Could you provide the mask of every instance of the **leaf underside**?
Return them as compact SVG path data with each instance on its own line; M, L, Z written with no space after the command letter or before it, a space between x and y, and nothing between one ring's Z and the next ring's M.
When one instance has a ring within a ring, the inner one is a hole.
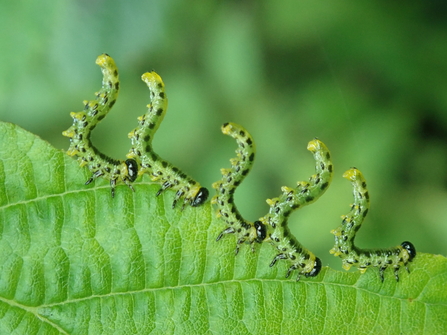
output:
M275 268L267 267L276 251L266 242L253 254L248 246L243 248L238 256L234 257L235 239L231 236L215 243L215 238L224 226L215 216L209 202L200 208L171 209L174 192L168 191L155 198L159 185L153 185L147 177L137 180L134 193L126 186L118 186L113 200L107 180L99 180L85 187L84 183L90 176L88 170L80 167L76 161L37 137L12 124L0 122L0 334L297 334L400 334L447 334L447 262L445 257L420 253L410 265L411 274L400 271L401 282L397 283L388 276L383 284L378 279L377 269L370 269L364 274L338 271L325 267L318 277L296 281L284 278L287 265L280 262Z

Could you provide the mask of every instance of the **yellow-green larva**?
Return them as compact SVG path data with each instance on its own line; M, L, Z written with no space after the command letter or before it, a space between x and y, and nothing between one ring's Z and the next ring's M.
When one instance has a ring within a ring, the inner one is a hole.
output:
M228 227L221 232L217 238L218 242L225 234L236 234L237 243L236 250L236 255L242 242L252 244L255 242L261 243L266 237L266 233L265 226L259 222L252 223L244 219L238 210L234 202L234 193L236 189L247 175L251 169L255 155L255 144L250 134L241 126L234 123L226 123L221 127L222 133L232 137L237 140L238 148L236 151L237 157L230 160L231 164L231 168L227 169L221 169L222 179L216 182L212 185L217 191L217 195L212 199L212 203L218 207L217 215L225 221Z
M386 249L361 249L354 245L355 236L368 212L369 208L369 195L364 177L358 169L352 168L344 173L343 177L351 181L353 188L354 202L351 206L351 210L347 215L343 215L341 225L335 229L331 231L335 236L335 245L330 251L330 253L340 257L343 262L343 268L347 270L356 265L363 274L369 267L378 267L382 283L384 279L383 273L389 267L393 268L396 281L400 281L398 274L400 267L405 266L408 272L408 263L412 261L416 255L416 250L413 244L407 241L403 242L400 246Z
M161 187L157 194L157 196L167 189L172 189L177 191L172 206L173 208L179 200L183 198L183 207L188 204L194 207L202 204L208 199L208 190L197 182L188 176L179 169L163 159L153 151L152 142L155 133L166 114L168 102L164 87L164 84L160 76L154 72L149 72L142 75L142 79L147 85L149 89L151 97L151 104L149 104L147 113L138 118L139 126L129 133L129 137L132 143L132 147L127 155L129 159L136 160L140 165L139 174L148 173L153 181L160 183Z
M92 143L90 137L92 131L96 126L108 113L115 103L119 92L119 82L118 71L114 61L108 54L102 54L96 59L96 64L100 66L103 74L102 88L96 94L96 100L84 101L84 110L80 112L73 112L70 114L73 119L73 124L70 128L63 132L63 135L70 138L70 146L66 153L71 156L77 156L81 166L87 166L93 174L86 184L90 183L96 178L100 177L110 180L111 190L111 194L113 198L117 181L122 181L133 190L131 183L136 179L138 171L138 166L135 160L129 159L124 161L111 158L100 152Z
M253 164L255 153L254 141L250 135L242 126L232 123L227 123L222 126L222 132L236 139L238 146L236 151L237 157L230 160L231 168L222 170L222 179L212 185L218 193L211 202L217 206L217 215L223 219L228 227L219 234L217 241L227 234L236 234L237 245L236 250L236 255L242 243L252 244L252 250L255 242L260 243L267 241L274 246L278 253L270 264L271 267L280 259L287 259L291 264L286 275L287 278L293 270L298 270L297 281L302 274L309 278L318 275L321 269L321 261L311 252L301 245L291 233L287 225L287 220L292 211L311 203L318 199L327 190L332 178L332 165L329 152L325 145L320 141L316 139L309 143L308 148L313 154L316 161L316 174L310 177L309 182L298 182L297 188L282 187L283 194L276 198L266 200L270 207L269 213L255 222L246 221L239 212L234 202L234 193L237 187L243 180L249 172Z
M267 237L270 242L276 249L278 253L269 266L274 266L279 259L287 259L291 265L285 277L289 277L292 271L298 270L297 281L302 274L308 277L314 277L321 271L321 260L299 243L290 231L287 224L288 218L293 211L312 203L324 194L331 182L333 173L333 166L331 162L329 151L322 141L315 139L308 143L307 149L312 152L316 163L316 173L310 177L308 182L298 182L296 188L292 188L285 186L281 187L282 193L279 197L266 200L270 207L269 213L259 220L260 222L268 227Z

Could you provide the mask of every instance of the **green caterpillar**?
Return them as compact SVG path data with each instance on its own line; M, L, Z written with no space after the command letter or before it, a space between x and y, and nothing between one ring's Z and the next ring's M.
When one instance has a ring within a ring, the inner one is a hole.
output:
M177 190L172 207L174 208L179 199L184 198L183 205L189 204L193 207L199 206L207 200L209 192L197 182L188 176L179 169L161 158L153 151L151 143L155 133L166 114L168 101L164 88L164 84L160 76L154 72L149 72L142 75L142 79L147 85L149 89L151 97L151 104L148 105L148 110L146 114L138 118L139 126L132 131L128 135L132 142L132 146L127 156L128 158L137 160L140 164L140 169L139 174L148 173L153 181L160 183L162 185L156 196L168 188Z
M234 193L237 187L249 172L253 164L255 153L254 141L250 135L242 126L232 123L227 123L222 126L222 132L236 139L238 146L236 151L237 157L230 160L231 168L221 170L223 178L212 186L217 190L217 194L211 202L217 206L218 216L222 218L228 226L217 236L217 241L227 234L237 234L236 255L242 243L247 243L253 246L254 242L261 243L268 240L279 252L269 266L274 266L279 259L287 259L291 264L286 275L288 278L293 270L299 270L297 280L303 275L310 277L317 276L321 269L321 260L301 245L298 241L290 232L287 225L288 218L292 211L311 203L318 199L328 187L332 178L332 165L329 152L323 143L315 139L309 143L308 148L313 154L316 161L316 174L312 176L308 182L298 182L298 186L294 189L287 187L282 188L283 194L276 198L266 200L270 207L269 213L253 223L244 219L237 209L234 203Z
M270 207L269 213L259 220L264 224L270 226L268 235L271 242L279 252L269 266L274 266L279 259L288 259L291 264L286 275L287 278L293 270L299 270L297 280L302 273L307 277L317 276L321 269L321 260L300 244L290 231L287 224L288 218L293 211L312 203L322 196L329 186L332 180L333 170L333 166L330 159L330 152L324 144L316 138L308 143L307 149L312 152L316 163L316 173L310 177L309 182L298 182L297 187L293 189L284 185L281 189L282 193L279 197L266 200Z
M247 243L252 244L255 242L261 243L266 237L266 227L259 221L252 223L244 219L238 210L234 202L234 192L250 171L255 157L255 145L251 136L243 127L233 123L226 123L221 127L222 133L230 136L237 140L238 148L236 151L237 157L230 160L232 166L228 169L220 169L223 177L222 180L213 183L212 187L217 190L217 195L212 199L212 203L218 206L218 210L217 215L223 219L229 227L222 231L217 238L218 242L225 234L236 234L237 238L236 255L239 251L240 244Z
M86 165L93 174L91 178L87 180L86 185L90 183L98 177L102 177L110 181L112 198L114 196L115 188L117 181L121 181L134 190L131 184L137 178L138 168L136 161L132 159L128 159L124 161L111 158L99 151L92 143L90 137L92 131L96 126L108 113L115 103L119 92L119 80L118 71L114 61L108 54L102 54L97 58L96 62L101 68L103 75L102 87L99 92L95 93L97 99L90 101L84 101L84 110L80 112L73 112L70 114L73 119L73 125L61 134L70 138L70 145L67 154L71 156L77 156L81 167Z
M351 181L353 187L354 203L351 207L351 211L347 215L343 215L341 225L330 232L335 235L335 246L330 251L330 253L340 257L343 262L343 268L347 270L356 265L363 274L369 267L378 267L380 276L382 283L384 280L384 271L389 267L394 268L395 281L399 281L399 276L398 274L400 267L405 266L409 273L408 263L412 261L416 255L416 250L413 244L407 241L403 242L400 246L386 249L360 249L354 245L355 236L368 212L369 208L369 195L364 177L358 169L352 168L344 173L343 177Z
M70 146L66 153L71 156L77 156L81 166L87 166L93 174L86 184L91 183L94 179L101 177L110 181L112 198L114 196L116 183L121 181L134 190L131 184L138 176L148 172L152 179L162 185L156 196L166 189L170 188L177 191L173 204L174 208L179 199L185 197L183 206L189 204L194 207L202 204L207 200L208 190L178 169L158 156L152 149L151 143L155 132L158 128L166 112L167 102L163 81L155 72L145 73L142 77L150 89L152 102L147 113L139 118L139 126L129 134L132 142L132 146L128 154L128 159L124 161L111 158L100 152L92 143L90 137L92 131L96 126L108 113L115 103L119 92L119 82L118 71L114 61L108 54L102 54L97 58L96 62L101 68L103 75L102 89L96 94L96 100L84 101L84 111L71 114L74 124L62 134L70 138Z

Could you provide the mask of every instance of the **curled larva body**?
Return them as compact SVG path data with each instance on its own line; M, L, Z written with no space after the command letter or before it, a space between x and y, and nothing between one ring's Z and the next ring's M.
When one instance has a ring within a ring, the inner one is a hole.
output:
M73 112L70 114L73 119L73 124L70 128L63 132L63 135L70 138L70 146L66 153L71 156L77 156L81 166L87 166L93 174L91 178L85 183L88 184L98 177L102 177L110 181L112 198L114 195L114 191L117 181L122 181L132 189L131 183L136 179L138 172L138 166L135 160L131 159L124 161L111 158L100 152L92 143L90 137L92 131L96 126L108 113L115 103L119 92L119 82L118 71L114 61L108 54L102 54L96 59L96 64L100 66L103 74L102 88L96 94L96 99L91 101L84 101L84 110L80 112Z
M360 249L354 245L355 236L368 212L369 208L369 194L367 188L366 182L361 172L356 167L344 172L343 177L351 181L353 188L354 202L351 206L351 210L347 215L343 215L341 225L335 229L331 231L335 236L335 245L330 251L330 253L340 257L343 262L343 268L347 270L356 265L363 274L369 267L378 267L381 280L384 280L383 272L389 267L393 268L396 281L399 281L398 272L401 266L405 266L408 272L408 264L416 255L416 250L412 243L406 241L397 247L385 249Z
M242 243L252 244L252 250L254 250L253 244L269 241L279 253L275 257L269 266L274 266L279 259L287 259L291 264L286 275L287 278L293 270L298 270L297 281L302 274L308 277L314 277L320 272L322 264L319 258L302 246L291 233L287 225L287 220L292 211L316 201L327 189L332 179L332 165L329 152L325 145L320 141L316 139L309 143L308 148L313 154L316 161L316 173L310 177L309 182L299 182L295 189L287 187L282 188L283 193L277 198L266 200L270 207L269 213L253 223L244 219L238 210L234 202L234 194L237 187L247 175L252 167L255 155L255 148L253 138L242 126L232 123L227 123L222 126L222 132L236 139L238 146L236 152L237 156L231 159L231 168L222 169L222 179L212 184L218 193L211 202L217 206L217 215L223 219L228 227L221 232L217 238L218 241L226 234L236 234L237 245L236 250L236 255Z
M217 195L213 197L212 201L217 207L217 215L224 220L228 227L221 232L217 238L218 242L225 234L236 234L237 239L236 254L238 253L240 244L245 243L253 244L255 242L262 242L265 237L265 226L259 221L253 223L244 219L238 210L234 202L234 194L236 189L248 174L252 167L255 155L255 144L250 134L241 126L234 123L225 123L221 128L223 134L229 135L235 139L238 145L236 152L237 157L230 160L231 164L231 168L225 169L221 169L222 177L220 181L213 183L212 187L217 190Z
M298 182L296 188L292 188L285 186L281 187L282 193L279 197L266 200L270 207L269 213L259 220L268 227L267 232L267 239L279 252L270 265L273 266L278 260L283 259L289 260L291 264L287 273L286 278L290 275L292 271L298 270L297 281L302 274L309 278L318 275L321 269L321 261L311 252L301 245L295 237L290 232L287 225L288 218L293 211L314 202L323 195L331 183L333 172L333 166L330 159L330 153L324 143L314 138L308 145L308 150L311 151L316 162L316 173L310 177L309 182Z
M183 198L183 207L188 204L194 207L202 204L207 200L208 194L208 190L177 168L163 159L153 151L152 144L152 140L166 113L168 102L163 82L160 76L154 72L149 72L142 75L142 79L147 85L149 89L151 98L151 104L149 104L147 113L138 118L139 126L133 130L128 135L132 142L132 146L127 156L130 159L134 159L140 163L140 167L139 174L148 173L153 181L160 183L161 187L157 194L157 196L167 189L177 190L172 207L174 207L179 200Z

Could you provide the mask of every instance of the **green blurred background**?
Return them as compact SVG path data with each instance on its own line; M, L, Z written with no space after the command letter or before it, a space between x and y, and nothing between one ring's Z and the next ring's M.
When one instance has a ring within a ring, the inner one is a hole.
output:
M120 70L121 94L114 109L95 131L93 141L105 153L122 159L129 149L128 132L136 126L136 117L145 113L150 94L139 76L146 71L155 69L164 78L169 98L169 111L153 142L157 152L207 186L220 178L219 168L227 167L236 147L234 140L221 134L220 125L228 120L244 125L256 140L258 154L253 170L236 194L239 209L248 220L255 220L267 212L266 198L278 196L282 185L294 186L297 180L305 180L315 171L312 156L306 149L307 142L317 136L331 149L335 170L335 179L326 194L316 203L295 213L290 220L292 230L303 244L320 256L325 264L340 269L340 261L327 253L334 241L329 232L340 223L339 216L348 212L352 197L350 183L341 177L346 169L355 166L363 172L369 184L372 209L356 240L360 247L390 247L410 239L419 251L447 254L447 7L446 1L418 1L404 4L388 2L263 0L259 1L178 1L91 1L14 1L0 0L0 120L16 123L62 149L68 148L68 140L60 134L72 124L69 112L82 110L82 100L93 98L101 83L101 72L94 62L98 55L106 51L114 58Z

